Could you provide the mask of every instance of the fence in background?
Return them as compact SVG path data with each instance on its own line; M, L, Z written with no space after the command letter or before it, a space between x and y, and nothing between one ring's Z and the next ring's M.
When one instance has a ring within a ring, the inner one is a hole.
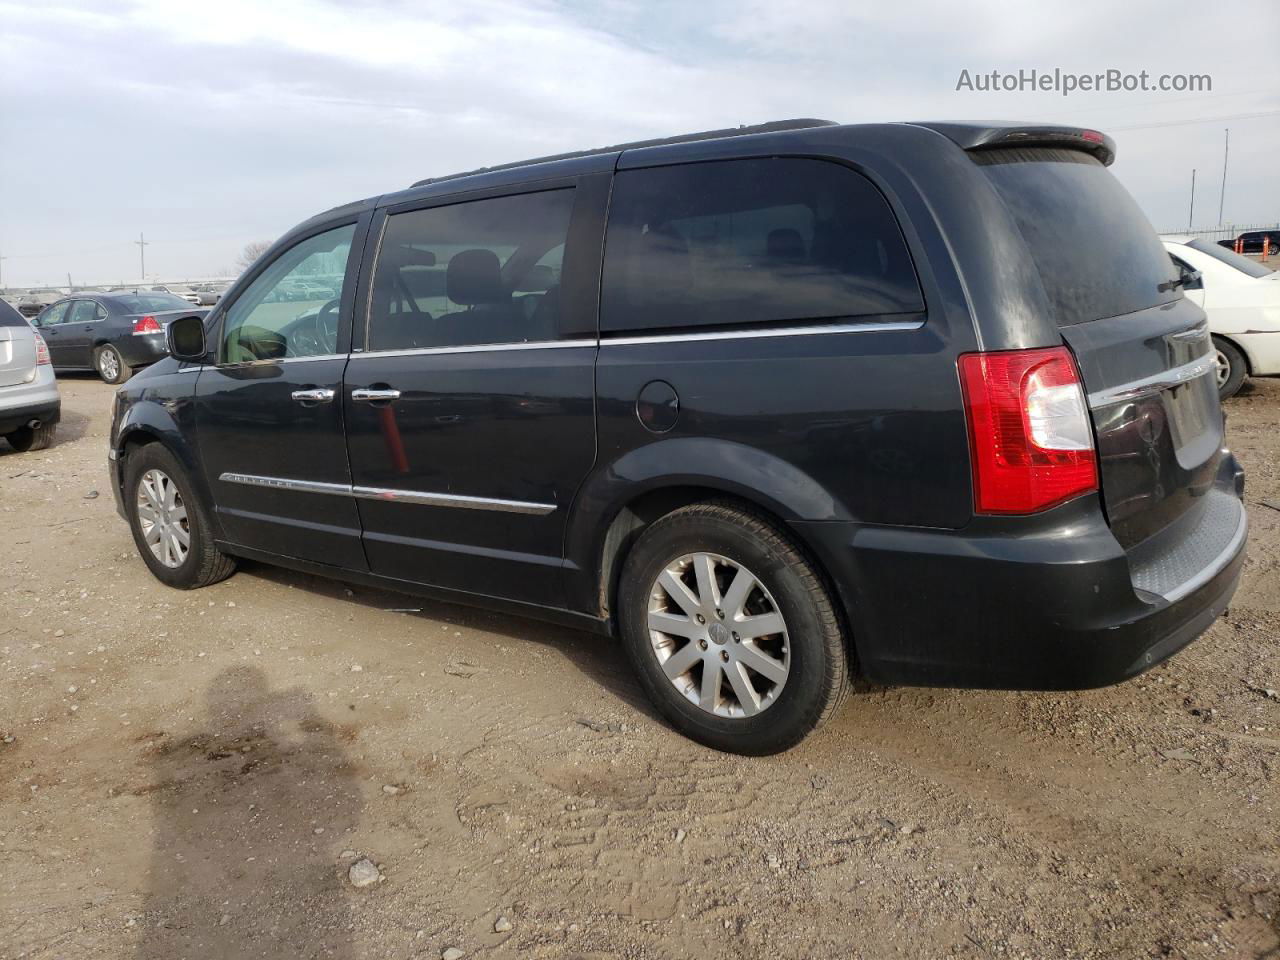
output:
M1161 235L1187 235L1201 237L1212 241L1231 240L1246 232L1262 230L1275 230L1280 229L1280 223L1272 222L1270 223L1244 224L1233 224L1210 228L1193 229L1179 228L1160 230Z

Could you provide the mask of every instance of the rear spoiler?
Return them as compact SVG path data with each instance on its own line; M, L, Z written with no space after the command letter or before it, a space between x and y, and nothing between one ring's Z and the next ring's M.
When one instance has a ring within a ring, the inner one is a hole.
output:
M987 126L974 124L919 122L912 125L928 128L948 138L967 151L978 151L1014 147L1053 147L1078 150L1093 155L1104 165L1110 165L1114 160L1116 152L1115 142L1109 136L1092 129L1044 124L998 124Z

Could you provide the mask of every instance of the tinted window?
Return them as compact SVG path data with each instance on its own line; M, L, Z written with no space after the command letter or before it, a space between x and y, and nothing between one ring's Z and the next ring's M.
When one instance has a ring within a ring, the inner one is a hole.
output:
M615 179L607 233L601 325L604 330L647 329L771 322L921 312L924 306L914 269L897 223L885 199L867 179L834 163L805 159L772 159L714 162L620 172Z
M1182 291L1169 283L1178 277L1164 248L1132 197L1099 161L1087 154L1074 150L1020 148L973 153L1009 209L1035 263L1059 325L1068 325L1125 314L1177 299Z
M337 350L338 311L344 285L347 262L356 227L349 224L306 239L277 256L238 297L226 313L222 340L221 363L235 363L332 354ZM174 297L187 310L192 306L186 301Z
M558 335L560 312L560 268L571 215L573 190L557 190L460 203L394 215L387 220L380 248L370 307L367 349L372 351L554 340Z
M1235 253L1215 243L1199 238L1195 238L1188 241L1187 246L1255 278L1264 277L1275 271L1253 260Z
M27 327L29 322L10 304L6 301L0 300L0 327Z
M144 314L150 312L159 312L191 309L192 304L182 298L165 293L142 293L129 296L122 296L115 298L127 313L136 314Z

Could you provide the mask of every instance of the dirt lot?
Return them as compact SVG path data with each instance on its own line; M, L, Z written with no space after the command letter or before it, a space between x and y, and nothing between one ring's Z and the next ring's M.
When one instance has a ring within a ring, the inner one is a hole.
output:
M833 724L790 754L765 760L716 755L681 738L654 717L613 646L573 631L380 593L246 563L233 579L199 593L172 592L150 577L113 508L104 471L111 389L87 377L64 377L61 442L46 453L0 456L0 958L435 957L454 947L469 957L1280 957L1280 697L1280 613L1280 512L1259 502L1280 499L1280 381L1259 382L1229 404L1230 440L1250 473L1251 558L1237 604L1200 640L1164 666L1118 688L1061 695L872 688L860 691ZM380 867L381 879L362 889L349 883L349 866L364 856Z

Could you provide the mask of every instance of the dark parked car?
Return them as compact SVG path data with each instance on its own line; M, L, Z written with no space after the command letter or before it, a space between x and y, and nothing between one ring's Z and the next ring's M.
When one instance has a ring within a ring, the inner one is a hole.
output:
M209 311L194 307L184 299L168 293L125 292L79 294L60 300L44 309L32 322L45 337L55 370L94 370L107 383L120 383L128 379L136 368L148 365L167 355L164 326L178 316L203 317Z
M1061 689L1116 683L1162 661L1205 630L1230 601L1244 561L1243 473L1227 449L1204 313L1178 289L1178 275L1140 210L1107 169L1114 144L1098 132L1063 127L908 124L849 126L796 121L608 149L421 182L408 190L337 208L296 227L236 283L204 324L179 318L168 328L172 354L119 391L109 450L117 502L146 564L163 583L190 589L227 577L241 556L359 582L529 614L620 638L645 688L666 717L689 736L721 749L759 754L791 747L838 708L854 674L882 683ZM330 301L302 309L276 295L339 264L346 277Z
M1264 249L1264 241L1269 239L1269 253L1274 254L1280 254L1280 229L1274 230L1250 231L1241 233L1237 238L1217 241L1219 245L1235 251L1239 243L1238 252L1249 254L1261 254Z
M32 290L20 298L17 305L17 309L21 315L29 319L37 315L50 304L56 301L62 294L49 291L38 291Z

